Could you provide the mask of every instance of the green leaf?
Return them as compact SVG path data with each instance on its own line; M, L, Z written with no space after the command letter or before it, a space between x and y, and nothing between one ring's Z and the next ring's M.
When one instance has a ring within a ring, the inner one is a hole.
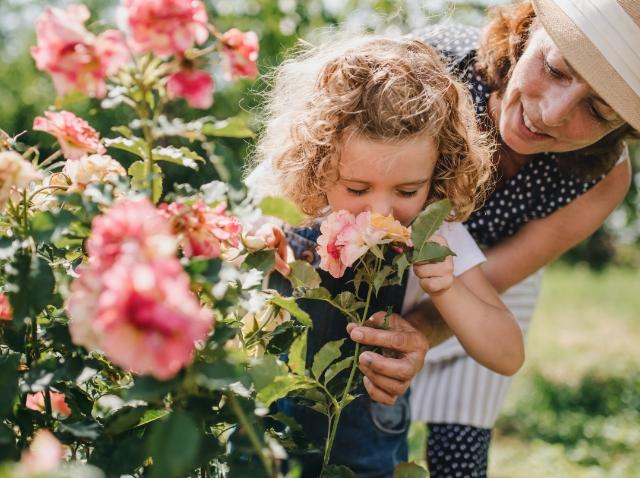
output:
M289 264L291 271L290 275L287 277L291 282L294 288L304 287L309 288L316 288L320 287L321 279L318 273L313 266L311 266L308 262L301 260L297 260Z
M264 215L272 216L278 218L295 227L303 222L307 218L291 200L282 197L270 196L263 198L258 207L259 207Z
M418 254L424 245L438 229L442 224L451 210L451 202L447 199L443 199L427 206L414 220L411 227L412 229L411 233L414 249Z
M247 382L248 377L245 369L237 364L229 362L228 360L219 360L212 363L199 362L195 364L192 369L194 380L197 384L206 388L211 391L226 390L231 385L239 381Z
M146 407L134 407L126 406L117 410L105 419L104 426L104 432L108 435L116 435L126 431L137 426L140 420L144 415L146 411Z
M142 400L150 402L159 401L172 390L176 385L175 381L160 381L150 376L136 376L132 387L126 391L124 397L128 400Z
M295 292L295 296L298 298L311 299L320 300L331 301L331 294L325 287L320 287L315 289L308 289L300 290Z
M9 352L10 353L0 355L0 416L5 417L9 416L11 411L12 406L17 397L18 391L18 367L20 360L20 354Z
M154 182L155 186L152 195L153 202L156 203L162 194L162 189L163 177L162 170L155 162L152 166L152 172L149 178L145 177L145 165L143 161L137 161L132 163L128 170L128 174L132 177L132 185L134 189L141 190L145 189L145 183L153 177L157 178Z
M0 260L6 260L11 258L20 247L20 242L14 238L4 237L0 237Z
M147 440L148 450L153 460L153 464L150 469L152 478L160 478L184 476L196 466L195 460L199 449L201 438L197 425L191 417L184 411L176 410L166 419L154 426Z
M146 410L144 414L140 419L135 428L143 426L163 418L171 412L165 409L161 409L159 410Z
M60 423L60 432L68 434L82 441L95 441L100 437L102 428L99 424L92 420L83 420L78 422L70 423L66 421Z
M242 266L245 270L252 269L256 269L266 273L272 271L275 265L275 250L262 250L254 252L248 254L243 263Z
M288 364L293 373L303 375L305 374L307 347L308 333L305 329L305 332L301 334L295 339L290 348L288 355Z
M219 273L223 262L219 259L191 259L185 268L185 270L193 280L200 282L204 282L212 284L219 282Z
M384 255L382 251L379 246L374 244L369 249L377 258L383 261L385 260Z
M292 316L305 326L312 327L313 325L311 318L308 313L301 309L296 302L295 298L276 295L269 299L269 302L282 308L289 312Z
M190 168L196 170L198 169L196 161L204 162L205 160L199 155L186 147L177 148L172 146L167 146L163 147L157 147L153 149L152 153L154 161L164 161Z
M260 360L252 364L248 371L253 380L255 387L258 392L265 387L274 381L276 377L286 374L286 367L282 364L278 362L276 357L271 355L264 355Z
M17 254L7 269L7 282L4 287L8 294L14 314L14 322L22 321L26 317L34 317L46 307L52 300L55 283L55 279L49 263L41 257L22 254Z
M323 468L319 478L355 478L355 475L350 469L343 465L328 465Z
M330 365L342 355L340 349L346 339L341 339L339 340L328 342L315 354L311 370L314 377L319 380L322 374L327 368Z
M109 147L129 152L143 159L147 158L147 150L145 141L141 138L133 136L127 138L123 137L113 138L104 138L104 144Z
M236 138L252 138L256 135L252 130L248 128L246 121L243 116L238 115L233 117L220 121L203 125L201 132L208 136Z
M353 356L344 359L330 366L327 370L325 374L324 381L325 385L327 384L341 372L351 366L354 358Z
M412 257L412 261L414 264L422 262L429 262L433 263L442 261L449 256L455 256L456 254L447 247L434 242L426 242L420 251L416 251Z
M413 462L407 463L402 463L397 466L394 470L393 474L393 478L428 478L429 474L426 470Z
M286 396L291 392L297 390L301 390L314 388L315 384L306 377L298 375L287 375L285 376L279 376L270 384L265 387L257 394L256 398L266 406L268 406L275 401Z
M60 209L53 212L48 212L41 211L35 214L31 221L32 237L38 242L53 242L60 238L64 233L68 231L70 225L79 219L76 215L66 210Z
M381 270L377 272L374 278L374 288L376 296L378 294L379 290L384 284L386 280L394 271L392 267L388 266L384 266Z
M396 258L395 262L395 266L397 270L397 277L399 280L403 280L402 279L406 270L411 264L407 258L406 254L403 253Z
M111 131L118 133L123 137L129 139L133 138L133 134L130 128L126 126L122 125L120 126L115 126L111 127Z

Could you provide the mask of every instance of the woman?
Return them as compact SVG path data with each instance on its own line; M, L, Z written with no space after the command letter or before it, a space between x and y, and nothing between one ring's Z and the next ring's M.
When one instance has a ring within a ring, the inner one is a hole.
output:
M476 241L484 247L488 259L482 269L526 331L538 294L541 268L592 234L623 199L630 184L630 166L623 139L637 136L640 128L640 2L634 0L531 0L497 10L477 44L468 29L444 29L418 36L439 49L461 76L468 81L476 106L478 120L495 134L498 144L495 156L497 184L489 200L466 224ZM413 417L429 423L428 461L432 477L485 476L491 429L510 381L474 363L453 338L428 353L424 369L415 380L412 390ZM384 357L367 351L360 359L361 369L368 378L368 391L373 398L389 404L408 387L407 377L419 367L414 356ZM351 327L351 337L358 342L405 351L418 333L406 330L387 331ZM433 346L447 335L434 319L424 320L425 314L435 315L427 302L422 309L406 317L427 336Z

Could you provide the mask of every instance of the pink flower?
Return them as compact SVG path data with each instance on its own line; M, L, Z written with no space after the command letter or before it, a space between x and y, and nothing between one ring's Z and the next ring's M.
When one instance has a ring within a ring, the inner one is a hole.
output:
M213 103L214 82L212 77L206 71L181 70L171 75L168 80L167 85L167 91L170 97L174 98L179 97L183 97L192 108L207 109L211 107Z
M13 317L13 313L8 297L4 293L0 292L0 320L5 321L11 321Z
M108 268L123 255L135 256L140 260L151 260L174 257L176 250L176 240L172 233L170 223L147 198L127 199L118 201L103 215L97 217L93 220L91 234L87 242L87 247L90 263L99 268Z
M122 4L126 13L128 25L130 29L134 48L139 52L152 52L159 55L181 54L196 44L203 44L209 36L207 15L204 3L198 0L123 0Z
M201 307L189 287L189 279L176 258L161 259L149 262L142 262L131 256L125 256L105 271L91 266L82 268L78 279L73 282L67 308L70 318L70 330L73 342L91 349L100 349L116 364L137 374L149 374L161 380L169 379L192 360L196 341L204 340L212 327L212 313Z
M58 94L63 95L70 91L75 90L88 95L102 98L106 93L105 78L117 72L128 60L130 56L122 35L116 30L108 30L96 36L86 30L84 24L89 19L90 13L85 5L69 5L65 10L49 6L36 22L37 46L30 49L38 69L46 71L51 74Z
M178 202L160 205L160 209L166 218L170 219L174 234L181 236L181 246L186 257L199 257L214 258L219 256L224 249L239 247L240 242L241 224L237 219L225 212L226 207L223 203L214 208L207 206L202 199L198 199L194 204L189 204Z
M0 154L0 207L2 207L15 191L21 191L27 188L32 181L36 181L42 179L42 174L34 168L30 162L26 160L19 154L13 151L2 151Z
M106 149L100 142L99 135L85 120L69 112L65 111L56 112L46 111L44 117L36 117L33 124L33 129L46 132L56 137L60 145L63 154L67 159L76 160L88 153L105 153Z
M385 235L384 230L374 228L371 223L371 213L363 212L355 216L345 210L341 210L330 214L321 225L321 235L318 239L318 246L317 251L321 258L320 267L329 272L332 276L337 278L342 276L347 267L350 267L374 245L390 242L384 239Z
M71 185L68 190L71 192L78 191L84 191L89 184L94 183L103 183L108 182L115 183L119 177L126 176L127 172L122 165L111 157L107 155L93 154L95 155L85 156L77 160L67 160L63 169L63 173L70 179Z
M70 416L72 412L65 400L65 395L62 393L50 391L51 405L53 412L61 416L66 417ZM45 399L44 392L36 392L38 393L27 394L26 407L32 410L39 411L45 411Z
M225 59L225 67L227 79L243 77L255 78L258 72L256 63L259 51L259 41L256 33L252 31L243 33L236 28L232 28L223 34L222 39L223 52Z
M30 475L38 475L47 473L55 470L59 465L65 454L64 448L51 432L46 429L39 429L36 433L32 442L28 450L23 453L20 463Z

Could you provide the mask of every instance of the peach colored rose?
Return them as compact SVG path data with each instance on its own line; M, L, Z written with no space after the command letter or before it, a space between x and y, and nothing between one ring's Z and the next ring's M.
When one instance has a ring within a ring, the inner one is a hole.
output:
M63 173L71 180L70 192L83 192L90 183L103 183L108 182L115 183L119 177L126 176L127 172L121 164L108 155L93 154L95 155L85 156L77 160L67 160L63 169Z
M205 339L212 327L212 313L201 307L190 289L189 279L176 258L161 259L143 263L132 256L124 256L107 270L100 270L91 266L82 268L78 279L73 282L67 308L70 319L70 331L74 343L103 351L108 358L116 364L137 374L149 374L161 380L169 379L192 360L196 342Z
M256 63L259 52L259 41L256 33L252 31L243 32L236 28L233 28L224 33L221 40L225 62L224 63L226 75L227 79L234 79L242 77L255 78L258 72Z
M44 117L35 117L32 129L45 132L54 136L58 141L63 154L66 159L75 160L79 159L86 154L98 153L103 154L107 150L100 142L99 134L83 119L70 112L64 111L56 112L46 111Z
M171 98L175 98L180 97L184 98L191 107L201 109L207 109L211 107L213 103L214 82L212 77L205 71L181 70L171 75L167 82L167 92Z
M90 263L99 268L108 268L123 255L135 256L140 260L151 260L174 257L176 252L177 241L171 230L171 224L147 198L125 199L116 202L105 214L94 218L90 236L87 241L87 248Z
M181 202L176 202L159 206L164 216L171 221L173 232L181 238L181 246L186 257L199 257L214 258L219 256L226 249L238 247L240 243L241 225L237 219L226 212L224 203L213 208L206 205L201 198L191 205Z
M123 0L122 5L127 18L127 23L131 33L131 40L134 48L139 52L151 52L160 55L182 54L196 44L203 44L209 36L207 15L204 3L199 0Z
M23 453L20 463L29 474L34 475L46 474L57 469L65 455L64 447L60 443L50 431L46 429L41 429L36 432L28 450Z
M8 297L4 293L0 292L0 320L5 321L11 321L13 317L13 313Z
M28 187L31 182L42 179L42 174L34 168L30 162L26 160L19 154L13 151L2 151L0 154L0 207L2 207L11 196L13 192L21 192Z
M31 53L36 62L37 68L51 74L57 93L63 95L73 90L100 98L106 95L106 77L115 73L129 60L130 56L121 33L116 30L108 30L96 36L86 30L84 23L89 19L90 13L86 6L75 4L62 9L49 6L36 22L37 46L31 48Z
M65 400L65 395L62 393L50 391L51 405L53 412L61 416L66 417L70 416L72 412ZM32 410L39 411L45 411L45 399L44 392L39 392L35 393L27 394L26 407Z
M373 228L384 232L384 238L393 242L398 242L412 247L411 234L411 229L404 226L390 215L388 216L384 216L373 212L371 215L370 223Z

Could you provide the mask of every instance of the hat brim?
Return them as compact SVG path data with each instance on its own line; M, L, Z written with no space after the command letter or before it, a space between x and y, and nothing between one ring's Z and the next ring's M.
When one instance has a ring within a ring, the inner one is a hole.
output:
M627 122L636 130L640 132L640 98L614 69L602 54L553 0L532 0L535 11L543 26L567 61L596 92L610 106Z

